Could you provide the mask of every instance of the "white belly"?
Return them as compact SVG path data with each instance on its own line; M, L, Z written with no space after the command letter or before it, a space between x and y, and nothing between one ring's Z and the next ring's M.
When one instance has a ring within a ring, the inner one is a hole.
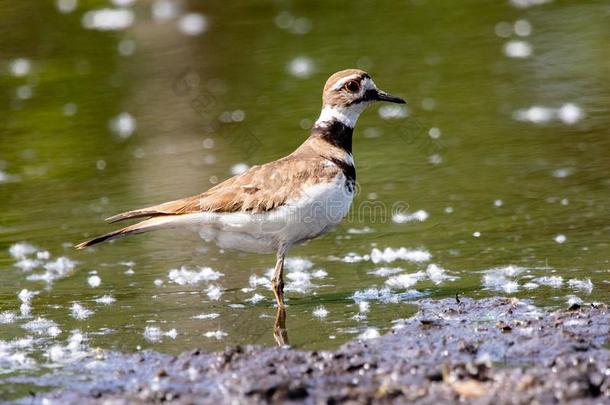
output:
M188 215L188 223L199 228L199 234L204 240L214 242L222 248L261 253L275 253L280 243L288 246L314 238L327 231L339 223L348 212L353 199L353 192L349 192L345 186L345 176L341 173L330 182L308 187L301 195L299 199L289 201L284 205L268 212L254 214L242 212L232 213L201 213Z

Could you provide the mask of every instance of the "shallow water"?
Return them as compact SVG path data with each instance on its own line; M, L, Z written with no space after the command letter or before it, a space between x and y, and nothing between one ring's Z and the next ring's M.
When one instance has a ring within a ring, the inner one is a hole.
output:
M275 310L264 277L275 257L222 251L201 241L197 235L172 231L142 235L83 252L72 249L74 243L111 229L102 219L119 212L197 193L230 176L234 170L289 154L305 137L319 110L321 85L333 71L353 66L368 70L381 88L407 98L407 110L374 105L360 119L353 139L360 193L349 216L334 232L290 251L287 328L292 346L309 349L332 348L356 336L373 336L389 329L392 320L413 314L412 297L430 297L512 295L546 306L564 306L568 300L610 301L610 220L609 85L607 2L551 2L526 8L528 1L496 2L470 1L457 8L441 2L414 1L373 7L367 3L331 4L323 2L249 5L245 2L177 3L137 1L112 16L86 13L113 5L108 1L60 1L31 8L16 1L0 5L4 31L0 39L0 221L0 370L6 375L37 373L98 346L128 352L150 347L171 354L199 346L212 351L230 344L275 344L272 333ZM30 323L40 317L55 323L47 323ZM100 30L110 20L113 30Z

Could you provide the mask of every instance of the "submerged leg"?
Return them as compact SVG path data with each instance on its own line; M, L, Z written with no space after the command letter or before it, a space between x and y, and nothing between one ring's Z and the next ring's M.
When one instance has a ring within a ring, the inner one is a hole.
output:
M272 287L278 307L279 308L284 308L284 299L283 295L284 283L283 278L284 262L286 250L284 247L279 247L277 254L277 259L274 273L271 281Z

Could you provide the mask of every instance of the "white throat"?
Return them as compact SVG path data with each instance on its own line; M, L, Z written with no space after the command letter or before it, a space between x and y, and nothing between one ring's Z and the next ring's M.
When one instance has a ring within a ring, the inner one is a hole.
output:
M366 107L368 103L357 103L346 107L325 105L322 110L319 117L314 125L324 125L324 123L330 123L333 121L338 121L351 128L354 128L359 116Z

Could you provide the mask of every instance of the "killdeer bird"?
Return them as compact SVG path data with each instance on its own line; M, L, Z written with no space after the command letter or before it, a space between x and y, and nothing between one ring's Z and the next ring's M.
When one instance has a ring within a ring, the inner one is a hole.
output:
M283 287L284 258L292 245L317 237L338 224L347 213L354 197L356 173L352 153L352 133L358 117L368 105L376 101L406 103L403 99L379 90L368 74L362 70L350 69L335 73L326 82L323 92L323 106L319 117L313 126L309 137L291 154L278 160L257 166L227 180L198 195L115 215L106 220L111 223L136 218L146 218L145 220L76 245L77 250L109 240L159 229L180 228L195 228L204 240L215 242L219 247L257 253L276 253L277 260L272 281L272 288L279 308L284 308Z

